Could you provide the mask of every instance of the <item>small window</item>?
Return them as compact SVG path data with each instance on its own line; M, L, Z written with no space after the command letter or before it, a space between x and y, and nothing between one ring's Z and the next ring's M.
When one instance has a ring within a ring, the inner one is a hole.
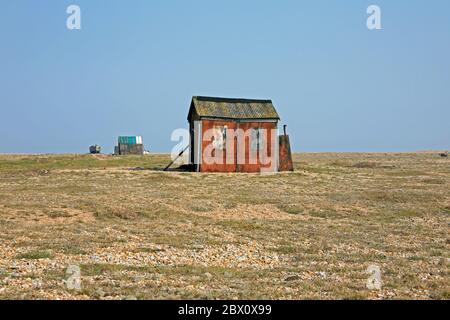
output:
M216 150L224 150L226 149L227 131L227 126L217 126L213 128L215 129L214 130L213 145Z
M259 152L260 148L261 139L261 135L260 128L253 128L251 131L251 141L250 145L251 151L258 152Z

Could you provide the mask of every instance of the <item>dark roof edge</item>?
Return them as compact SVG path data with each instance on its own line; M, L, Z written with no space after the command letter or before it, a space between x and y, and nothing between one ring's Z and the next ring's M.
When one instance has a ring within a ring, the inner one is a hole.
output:
M239 122L239 121L254 122L268 121L271 120L271 121L276 120L282 120L278 117L274 117L266 118L268 117L260 118L242 118L228 117L208 116L199 116L199 119L210 120L208 119L215 120L227 120Z
M199 101L221 102L240 103L268 103L272 104L272 100L266 99L253 99L235 98L231 98L213 97L199 96L195 96L194 95L193 100L195 99Z

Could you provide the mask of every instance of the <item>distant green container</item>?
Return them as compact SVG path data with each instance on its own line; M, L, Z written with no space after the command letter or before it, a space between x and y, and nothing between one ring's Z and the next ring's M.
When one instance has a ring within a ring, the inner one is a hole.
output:
M138 145L143 144L143 140L142 137L138 136L120 136L118 140L119 146L120 144L127 145Z

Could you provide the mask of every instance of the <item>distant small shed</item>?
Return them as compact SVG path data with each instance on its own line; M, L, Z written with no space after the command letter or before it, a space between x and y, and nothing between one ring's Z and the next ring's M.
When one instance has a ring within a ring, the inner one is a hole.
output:
M115 154L120 155L143 155L144 153L144 147L143 140L141 136L120 136L118 139L118 144L115 148Z
M279 168L279 154L278 123L280 118L271 100L238 99L195 96L191 102L188 118L191 135L190 144L190 162L197 172L259 172L264 171L277 172Z

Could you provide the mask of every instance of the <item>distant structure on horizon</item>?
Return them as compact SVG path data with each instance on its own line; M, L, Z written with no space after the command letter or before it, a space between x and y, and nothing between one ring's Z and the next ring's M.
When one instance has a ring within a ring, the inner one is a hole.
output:
M118 144L115 148L114 153L116 155L143 155L145 150L144 151L144 146L142 137L140 136L119 136L118 140Z
M91 154L100 154L101 152L101 147L98 145L96 144L91 146L90 145L89 150Z

